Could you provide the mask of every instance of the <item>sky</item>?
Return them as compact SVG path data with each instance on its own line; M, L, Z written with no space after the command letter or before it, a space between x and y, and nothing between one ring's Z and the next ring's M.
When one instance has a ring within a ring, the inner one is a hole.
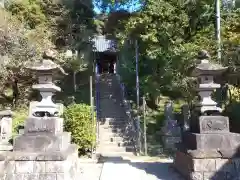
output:
M127 6L123 7L123 9L129 11L129 12L133 12L140 9L141 5L139 2L139 0L133 0L130 6ZM94 10L97 14L101 13L101 9L99 9L94 3Z

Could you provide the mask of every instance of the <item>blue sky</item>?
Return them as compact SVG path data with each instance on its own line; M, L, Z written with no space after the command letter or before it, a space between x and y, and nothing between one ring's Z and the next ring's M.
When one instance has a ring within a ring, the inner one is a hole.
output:
M132 2L130 3L131 4L122 8L130 12L133 12L139 9L140 9L141 5L139 2L139 0L132 0ZM101 9L100 9L95 5L94 4L95 8L94 6L94 10L97 14L101 13Z

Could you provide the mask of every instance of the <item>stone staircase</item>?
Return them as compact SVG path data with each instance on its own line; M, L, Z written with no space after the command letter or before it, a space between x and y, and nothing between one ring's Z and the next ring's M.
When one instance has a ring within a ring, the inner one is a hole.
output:
M108 74L104 74L100 76L99 85L100 96L99 105L100 110L99 117L99 143L97 149L97 154L103 157L122 156L130 156L134 155L135 151L133 140L133 132L132 127L130 122L129 124L129 119L122 104L122 99L120 87L118 83L117 78L115 75Z

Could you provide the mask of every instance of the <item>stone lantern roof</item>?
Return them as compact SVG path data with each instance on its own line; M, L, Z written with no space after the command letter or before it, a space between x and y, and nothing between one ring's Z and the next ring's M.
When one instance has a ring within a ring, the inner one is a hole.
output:
M52 61L56 59L55 57L55 53L53 51L49 50L43 53L43 59L39 61L28 63L26 66L26 68L32 70L32 71L45 72L49 72L60 71L62 74L67 75L67 74L62 67L54 62Z
M27 67L28 68L32 70L39 71L49 71L54 70L58 68L58 65L53 62L52 60L44 59L43 60L36 62L32 63L31 66Z
M228 67L223 67L222 65L212 62L209 61L210 57L210 56L207 51L203 50L198 53L198 59L200 60L200 64L197 65L197 66L194 70L192 74L193 74L193 76L210 75L217 75L222 73L227 70Z

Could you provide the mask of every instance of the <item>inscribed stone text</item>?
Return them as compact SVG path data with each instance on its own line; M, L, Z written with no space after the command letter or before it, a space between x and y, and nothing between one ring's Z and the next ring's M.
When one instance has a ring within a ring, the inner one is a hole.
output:
M217 120L216 118L213 123L213 120L210 120L205 123L204 122L203 129L203 130L208 131L219 131L223 130L227 128L227 124L225 122Z
M54 128L55 127L53 127L48 123L46 123L44 122L44 118L41 118L38 123L31 123L31 124L28 128L28 132L52 132Z

